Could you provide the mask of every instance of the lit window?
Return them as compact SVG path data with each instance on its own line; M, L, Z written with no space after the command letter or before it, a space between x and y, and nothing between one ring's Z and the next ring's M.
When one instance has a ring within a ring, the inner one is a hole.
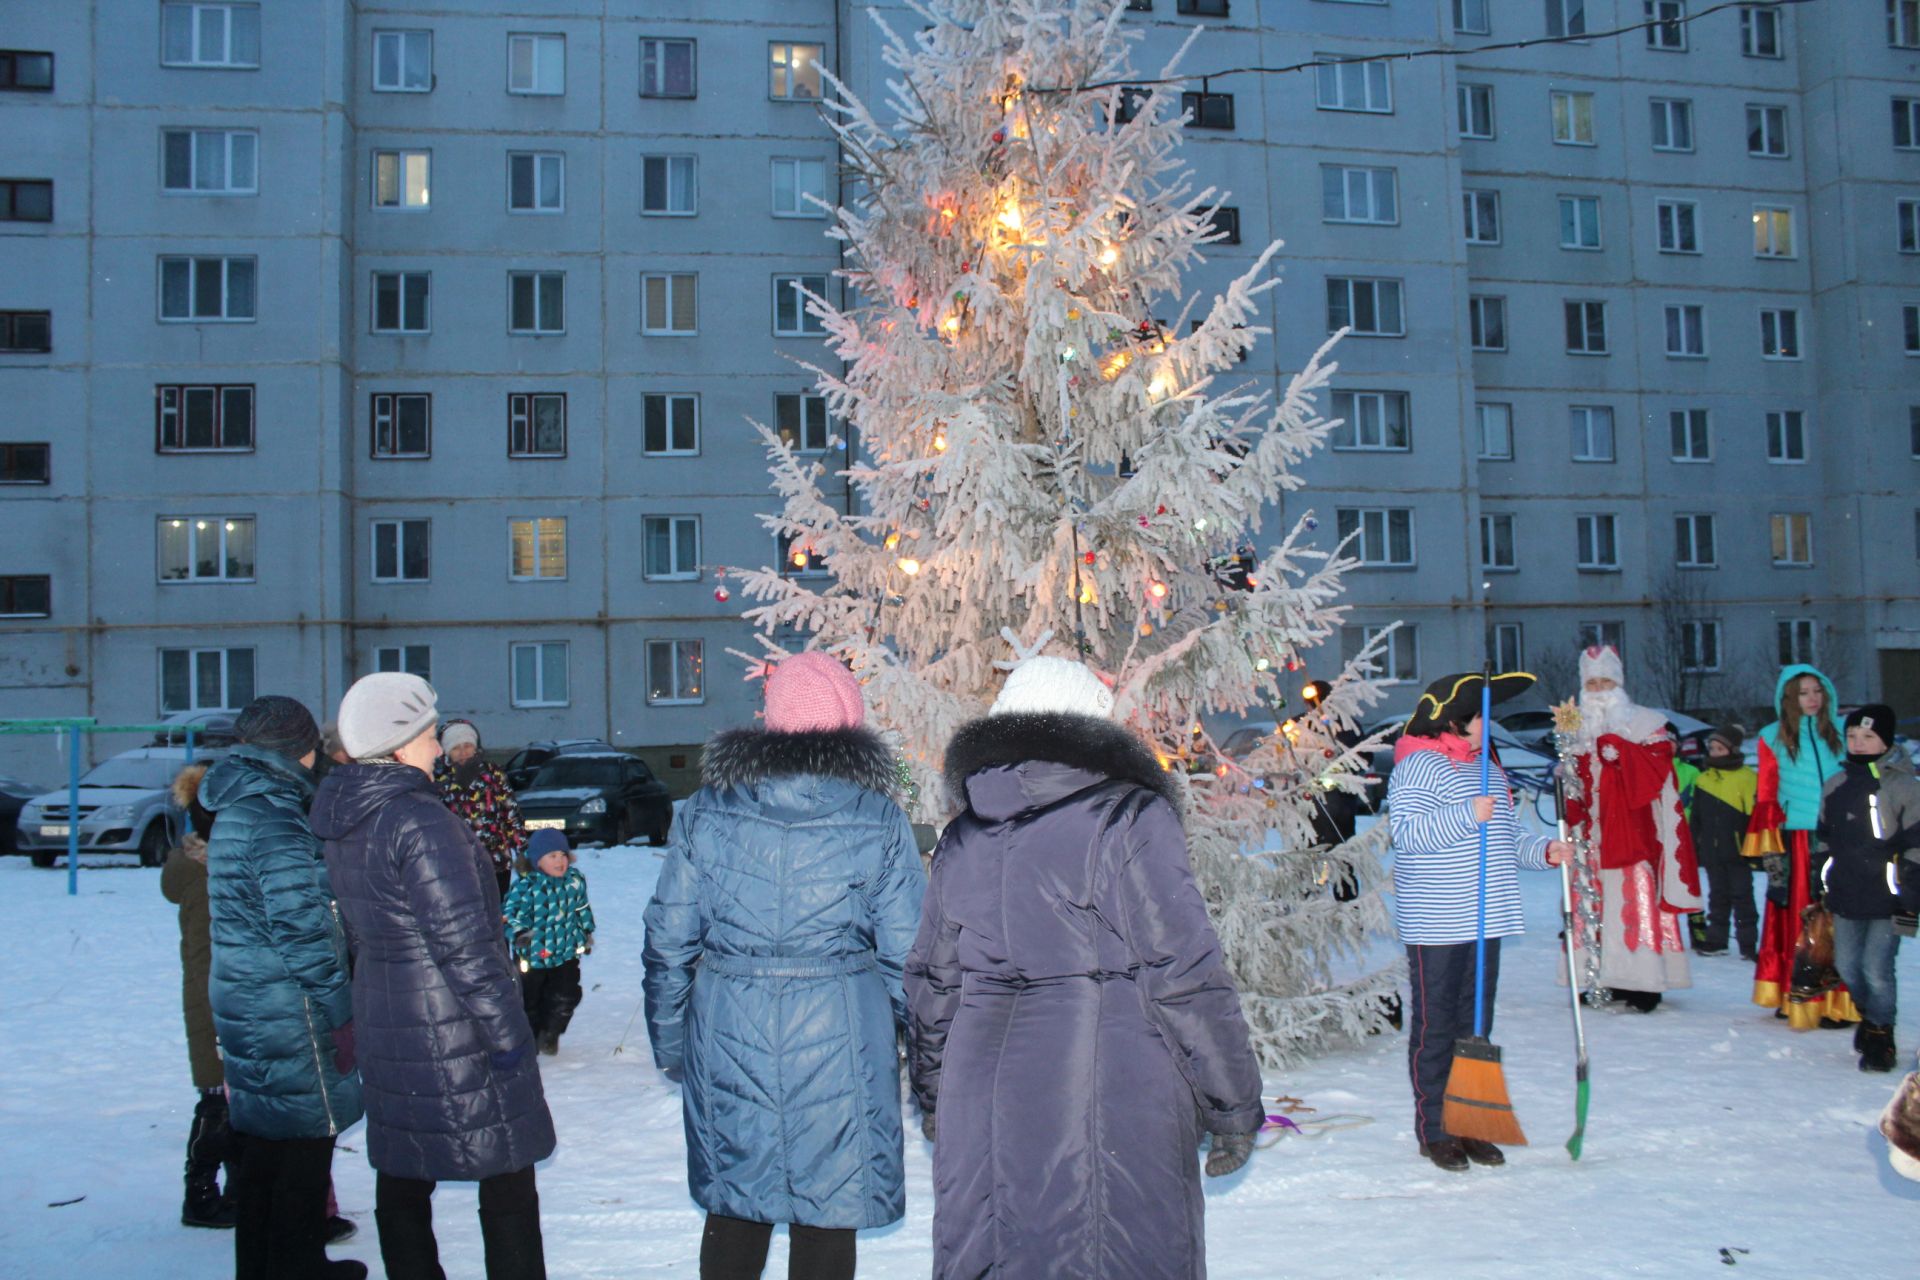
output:
M430 208L430 153L426 151L401 151L375 150L373 154L373 207L377 209L424 210Z
M1595 145L1593 114L1594 95L1590 93L1553 91L1550 95L1553 143L1564 145Z
M646 651L648 687L647 701L653 705L672 705L695 704L704 701L703 658L703 642L699 640L647 641Z
M643 274L641 278L642 290L642 334L652 336L685 336L697 333L696 274Z
M510 555L509 578L514 581L548 581L565 579L567 575L567 520L561 516L509 520Z
M822 45L775 42L769 45L770 61L769 96L775 100L814 101L821 97L821 73Z
M1811 536L1811 516L1807 514L1791 513L1770 515L1771 559L1776 567L1806 567L1812 565Z
M162 583L199 582L252 582L255 578L255 519L250 516L161 516L158 521L158 578Z
M1770 206L1755 206L1752 215L1754 256L1769 258L1792 258L1796 256L1794 234L1793 212L1790 208Z

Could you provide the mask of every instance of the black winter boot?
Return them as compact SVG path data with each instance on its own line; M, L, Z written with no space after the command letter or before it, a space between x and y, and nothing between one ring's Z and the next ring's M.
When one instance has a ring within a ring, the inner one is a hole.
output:
M375 1214L381 1257L385 1271L390 1280L448 1280L440 1264L430 1210L423 1214L409 1208L377 1208Z
M486 1280L546 1280L543 1240L539 1213L537 1208L510 1212L490 1211L483 1207L479 1212L484 1248Z
M182 1225L218 1229L233 1229L238 1210L231 1197L223 1194L215 1181L223 1162L231 1159L234 1136L229 1124L225 1095L218 1091L204 1091L195 1108L188 1141L185 1168L185 1191L181 1219Z
M1865 1072L1891 1072L1897 1063L1897 1049L1892 1026L1863 1024L1861 1038L1862 1048L1859 1069Z
M1465 1171L1470 1168L1470 1159L1461 1141L1451 1136L1444 1136L1429 1143L1421 1143L1420 1154L1441 1169L1454 1172Z

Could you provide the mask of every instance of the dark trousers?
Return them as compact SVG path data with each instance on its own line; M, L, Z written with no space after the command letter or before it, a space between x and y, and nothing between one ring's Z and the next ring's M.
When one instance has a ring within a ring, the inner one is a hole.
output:
M1743 860L1702 862L1700 868L1707 880L1708 897L1702 945L1711 950L1725 950L1729 943L1729 921L1741 955L1752 955L1756 952L1758 936L1758 916L1753 885L1754 865Z
M714 1214L707 1215L700 1256L699 1280L759 1280L768 1255L773 1225ZM856 1234L853 1229L816 1228L795 1224L790 1226L788 1280L851 1280L855 1273Z
M1410 1076L1412 1081L1417 1139L1424 1144L1446 1136L1442 1117L1446 1084L1452 1065L1455 1041L1475 1035L1475 943L1407 946L1412 1002L1408 1019ZM1482 1034L1491 1035L1498 972L1499 938L1486 939L1485 1019Z
M479 1219L483 1237L486 1280L545 1280L544 1251L534 1166L479 1181ZM447 1280L440 1266L432 1220L432 1197L437 1183L376 1174L376 1218L383 1265L389 1280Z
M269 1140L247 1134L243 1139L235 1227L235 1272L237 1280L300 1280L320 1273L326 1264L325 1245L327 1206L334 1137Z
M580 961L576 958L558 966L530 969L522 975L523 1007L536 1039L550 1036L556 1039L565 1032L583 997Z

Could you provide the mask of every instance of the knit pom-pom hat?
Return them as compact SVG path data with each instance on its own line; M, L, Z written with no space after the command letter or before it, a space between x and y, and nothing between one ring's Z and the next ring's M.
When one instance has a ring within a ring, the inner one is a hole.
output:
M1106 719L1111 717L1114 705L1113 692L1098 675L1085 665L1062 657L1044 655L1025 658L1012 668L1002 689L989 711L992 716L1026 713L1071 713Z
M858 682L840 661L821 651L808 651L783 659L766 678L764 720L767 729L781 733L799 733L841 730L859 727L865 719L864 699Z

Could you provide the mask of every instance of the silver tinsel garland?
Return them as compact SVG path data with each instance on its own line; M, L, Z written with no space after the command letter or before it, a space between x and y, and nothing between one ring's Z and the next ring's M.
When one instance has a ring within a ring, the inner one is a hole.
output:
M1595 1006L1609 999L1599 985L1602 939L1601 919L1596 906L1601 902L1597 861L1598 851L1569 827L1566 835L1575 852L1569 864L1573 890L1573 916L1576 933L1575 941L1584 959L1580 983L1586 1002ZM1582 794L1572 735L1556 731L1551 735L1556 755L1560 762L1564 796L1571 798Z

